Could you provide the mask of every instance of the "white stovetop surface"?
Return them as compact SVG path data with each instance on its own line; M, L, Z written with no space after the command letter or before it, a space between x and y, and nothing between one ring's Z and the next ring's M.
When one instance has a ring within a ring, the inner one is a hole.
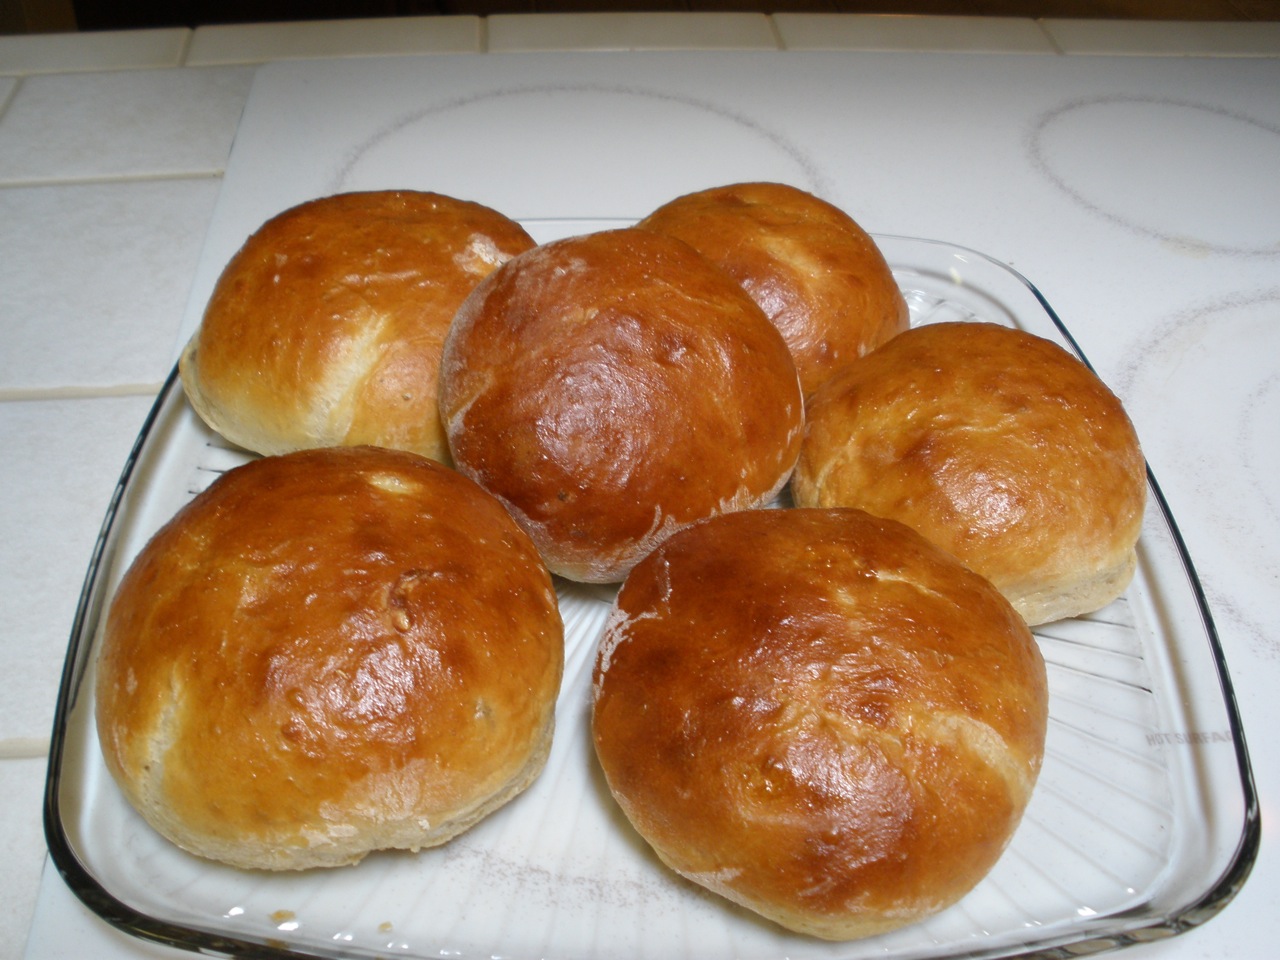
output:
M37 655L5 636L0 664L36 677L0 715L0 800L39 804L40 758L76 588L116 473L153 392L230 252L267 215L301 199L340 190L395 186L430 189L486 202L549 236L604 220L631 219L684 190L742 179L787 180L836 201L871 231L944 239L1007 262L1037 284L1100 373L1125 401L1201 575L1233 675L1267 822L1280 793L1280 758L1271 732L1280 724L1280 615L1274 602L1280 582L1280 360L1280 56L1062 56L1037 26L1035 43L998 53L909 50L767 51L517 53L354 59L160 71L167 83L151 85L152 71L0 80L0 207L18 215L0 218L0 277L0 319L19 351L0 363L0 428L16 456L3 466L6 490L4 574L29 600L5 606L6 621L45 641ZM1254 874L1232 906L1202 929L1124 955L1165 958L1263 956L1280 935L1280 848L1264 828L1263 848ZM52 869L43 870L26 957L171 955L112 931L78 904ZM97 131L101 146L84 150L45 133L53 103L53 123ZM255 72L257 77L219 194L220 155ZM48 579L59 583L55 624L30 614L30 601L49 598ZM56 567L41 581L29 569L51 536ZM50 294L71 257L81 292ZM171 143L148 142L156 113L166 116ZM97 480L75 479L86 456ZM31 850L27 833L12 848Z

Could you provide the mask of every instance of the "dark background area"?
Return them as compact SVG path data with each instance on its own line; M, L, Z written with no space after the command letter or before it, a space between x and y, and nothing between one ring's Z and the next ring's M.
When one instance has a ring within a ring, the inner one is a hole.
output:
M608 11L670 11L871 13L1074 18L1259 21L1280 20L1280 0L0 0L0 33L125 29L153 27L195 27L206 24L267 22L378 17Z
M951 14L1001 16L1056 16L1112 18L1221 19L1273 19L1280 15L1278 0L811 0L754 0L622 0L618 2L583 0L73 0L80 29L152 25L194 26L206 23L255 22L306 19L508 13L618 11L839 12Z

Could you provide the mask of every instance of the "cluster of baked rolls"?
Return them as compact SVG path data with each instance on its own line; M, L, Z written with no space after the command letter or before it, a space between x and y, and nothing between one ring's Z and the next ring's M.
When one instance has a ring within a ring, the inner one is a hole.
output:
M99 731L110 769L149 822L188 850L243 866L281 869L350 862L374 849L443 843L536 778L550 741L564 650L552 576L621 585L595 655L591 734L611 795L659 858L676 872L790 929L835 940L866 936L919 920L960 899L992 868L1025 811L1042 763L1048 703L1045 667L1028 625L1094 610L1117 598L1132 577L1146 472L1132 426L1116 398L1084 364L1047 340L991 323L945 323L910 330L907 305L876 242L837 206L783 183L739 183L677 197L633 225L536 245L515 222L481 205L410 191L335 195L283 212L252 235L225 270L180 365L184 388L199 416L230 440L264 456L216 481L143 549L112 603L98 668Z

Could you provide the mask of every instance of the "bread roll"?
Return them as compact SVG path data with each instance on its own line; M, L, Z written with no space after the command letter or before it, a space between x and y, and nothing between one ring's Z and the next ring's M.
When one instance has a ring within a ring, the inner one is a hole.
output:
M1048 714L1044 664L1026 625L990 584L902 525L853 510L755 510L717 518L676 534L633 569L618 596L599 647L594 676L593 741L610 789L634 827L668 866L691 880L794 931L839 940L870 936L920 920L955 902L983 878L1004 850L1029 800L1041 763Z
M885 260L872 238L841 209L809 193L785 184L761 182L727 185L681 196L658 208L638 225L685 240L732 275L758 303L783 334L795 360L806 396L843 366L908 328L908 308Z
M110 607L97 666L97 728L108 768L129 801L157 831L192 853L248 869L289 870L354 863L374 849L436 846L466 829L526 788L540 772L549 750L563 659L563 630L551 581L533 546L496 501L456 472L415 455L370 446L309 451L258 460L224 475L158 532L129 568Z
M992 581L1032 625L1098 610L1121 594L1133 575L1145 501L1145 464L1133 426L1118 400L1089 368L1054 343L1029 333L988 323L942 323L910 330L861 360L810 399L806 440L792 486L795 503L804 506L853 506L906 523Z
M442 342L458 305L484 276L501 263L535 244L520 226L487 206L430 193L381 191L343 194L310 201L273 217L248 239L221 274L197 332L179 360L183 384L192 405L209 426L234 443L264 455L316 447L369 444L408 450L447 461L447 448L437 409L437 375Z
M796 370L781 336L741 287L684 243L657 233L626 228L552 242L511 260L484 281L460 308L443 351L440 407L456 467L501 499L534 540L552 571L574 580L618 582L635 562L675 529L712 515L765 503L785 486L799 449L804 414Z

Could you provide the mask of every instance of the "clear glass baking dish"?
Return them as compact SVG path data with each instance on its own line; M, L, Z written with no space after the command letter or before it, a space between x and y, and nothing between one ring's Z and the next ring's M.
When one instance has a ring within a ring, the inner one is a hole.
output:
M1223 656L1196 574L1153 477L1136 578L1124 597L1097 614L1036 629L1050 671L1051 715L1045 762L1033 801L1010 847L990 875L961 903L923 923L870 940L830 943L788 934L674 876L657 861L617 811L595 766L588 733L590 674L595 645L614 590L559 582L568 653L555 744L545 772L529 791L466 834L434 851L374 854L357 867L282 875L240 871L192 858L154 834L123 800L102 763L94 726L93 663L103 614L123 570L150 535L197 491L248 456L211 434L188 407L176 376L169 377L127 461L92 556L70 638L51 743L44 821L53 863L79 898L109 923L142 938L209 954L235 956L677 960L811 958L1065 957L1168 937L1202 923L1224 907L1245 881L1258 850L1260 822L1247 750ZM981 254L937 241L878 236L918 324L972 318L1019 326L1080 353L1048 303L1024 277ZM545 221L528 227L542 239L591 224Z

